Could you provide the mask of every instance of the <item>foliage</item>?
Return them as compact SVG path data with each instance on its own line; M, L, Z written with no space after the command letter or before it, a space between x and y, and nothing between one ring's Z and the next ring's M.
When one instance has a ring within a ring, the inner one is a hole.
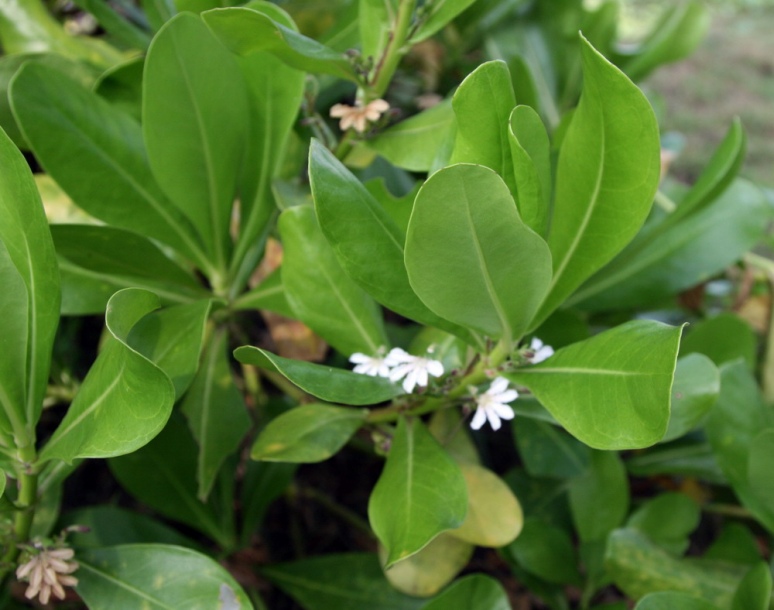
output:
M698 491L701 479L733 493L765 532L774 531L774 498L771 493L772 388L756 384L748 327L729 338L723 316L696 325L680 346L686 312L676 308L675 295L724 271L764 237L772 206L759 188L736 177L744 156L745 132L736 121L695 184L679 193L662 193L659 130L655 113L634 81L692 51L706 28L706 15L698 2L674 7L636 49L618 44L614 1L588 11L581 2L365 1L327 4L193 1L122 3L118 12L98 0L76 2L98 19L105 36L70 37L40 2L13 0L0 6L0 88L0 271L5 329L0 367L0 464L12 482L4 491L3 574L29 580L27 597L64 597L73 567L51 560L75 549L77 593L88 608L263 608L283 591L304 608L460 608L503 610L511 605L502 580L515 580L552 608L593 608L615 585L641 608L767 608L772 580L748 529L731 523L699 559L683 557L702 510L718 508ZM63 482L102 460L126 497L174 523L106 504L59 515ZM306 559L287 547L304 544L293 512L302 501L316 502L345 524L353 543ZM87 314L105 319L97 357L75 381L62 376L55 337ZM78 222L48 224L36 183L54 179ZM628 474L685 482L680 492L640 498ZM272 546L272 502L281 494L290 508L292 537ZM406 68L436 52L445 58L420 81ZM429 110L409 99L411 90L449 94ZM491 573L457 576L478 566L476 547L490 549ZM321 461L326 491L308 484L310 474ZM46 407L63 394L70 406L61 418Z

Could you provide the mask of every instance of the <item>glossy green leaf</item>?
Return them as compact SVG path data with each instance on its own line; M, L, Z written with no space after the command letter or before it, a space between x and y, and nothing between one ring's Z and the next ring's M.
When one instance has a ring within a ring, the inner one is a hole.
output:
M291 67L307 72L327 74L349 80L356 80L355 70L344 55L333 50L320 43L278 23L265 14L249 8L235 7L209 11L203 15L205 22L228 48L241 55L247 55L255 51L266 51L275 55Z
M74 0L74 4L94 16L99 24L117 44L145 51L150 43L150 36L144 31L123 17L104 0Z
M693 500L684 494L673 492L661 494L643 504L630 517L626 525L643 533L653 542L675 555L679 556L687 550L689 543L689 535L698 527L701 514L699 505Z
M224 608L223 599L232 600L230 608L242 610L252 610L253 606L241 587L227 571L214 560L206 555L181 547L157 544L136 544L86 550L78 554L79 570L77 591L90 608L120 608L124 610L158 610L183 607L193 610L211 610L215 608Z
M536 111L529 107L520 105L514 108L510 116L508 133L512 160L514 164L514 177L516 202L521 216L525 223L539 235L547 236L550 213L552 182L549 139L542 121Z
M751 480L750 466L758 434L766 434L761 438L770 439L774 425L774 414L763 402L753 375L740 360L721 366L721 393L709 416L705 429L719 465L740 500L768 530L774 531L774 504L765 497L771 495L770 475L767 479L764 470L771 467L764 461L755 467L764 468L763 473L755 475L755 481ZM770 451L761 444L761 459L765 460ZM768 481L760 490L759 475Z
M671 412L668 429L661 442L666 442L679 438L694 428L701 422L717 399L720 389L720 373L711 360L701 354L695 353L678 359L675 371L675 378L672 390Z
M428 427L431 433L457 463L461 465L470 464L479 465L481 461L475 445L468 432L463 425L462 416L454 409L439 409L434 412L429 422ZM438 355L438 351L434 355Z
M171 380L175 388L175 396L178 400L189 387L199 366L199 359L204 341L205 328L211 308L211 301L206 299L192 303L169 307L149 313L134 326L129 335L128 340L129 345L158 365Z
M585 542L603 541L611 531L622 524L628 511L629 501L629 488L627 476L623 463L616 453L595 451L591 455L589 467L584 474L572 480L569 485L569 498L572 518L581 540Z
M736 563L750 567L758 563L761 559L761 552L756 535L752 533L748 527L736 522L727 522L716 536L709 549L704 553L703 558Z
M614 257L637 233L648 214L658 185L660 169L659 154L660 147L658 127L652 110L646 98L628 78L596 51L582 38L584 84L582 97L563 141L558 163L552 224L548 242L552 252L554 273L551 290L541 309L541 317L546 317L564 301L581 283Z
M471 544L453 536L448 533L442 533L421 550L413 555L393 565L385 573L386 579L398 590L409 595L420 597L428 597L434 595L449 583L469 563L475 547Z
M548 287L551 275L549 250L545 242L522 222L507 187L495 173L481 166L460 164L436 172L424 185L417 195L407 234L405 256L409 279L414 290L428 307L443 318L493 337L518 338L526 331ZM437 222L443 216L444 223Z
M519 537L507 547L506 552L524 569L550 583L559 584L572 584L577 585L582 581L577 568L576 554L572 541L569 536L564 530L536 518L530 518L525 521L524 529Z
M144 57L136 57L118 65L101 74L94 86L94 91L101 97L109 102L116 108L134 118L137 122L141 122L142 94L142 77L144 66Z
M3 317L3 336L0 343L5 355L0 360L0 405L3 414L0 437L7 446L13 446L8 436L12 432L19 443L30 443L35 438L34 429L40 414L48 380L53 342L59 320L59 279L53 245L41 201L27 162L5 133L0 129L0 218L0 278L3 288L0 292L0 311Z
M124 58L121 52L105 42L94 37L76 37L67 33L48 11L42 0L5 0L0 5L0 38L4 52L8 54L18 53L49 52L61 55L73 60L86 62L102 69L119 62Z
M364 423L367 411L344 408L319 404L308 404L293 409L272 420L261 432L251 450L251 458L257 460L302 463L322 462L338 452L349 439Z
M635 610L718 610L718 607L705 600L688 594L669 591L651 593L642 598L635 607Z
M755 491L755 495L768 512L774 512L774 487L770 484L774 476L774 427L770 427L753 437L752 442L749 447L748 466L748 479L750 487Z
M201 235L210 258L216 268L223 269L230 249L229 229L232 215L232 206L243 159L249 122L247 86L237 62L199 18L182 12L165 24L153 40L146 58L143 87L143 134L153 175L173 203L185 214Z
M466 481L459 468L432 437L420 420L400 418L385 467L370 497L368 509L370 523L375 533L387 551L385 567L389 568L393 564L412 555L424 547L441 532L459 527L463 523L467 509Z
M442 593L424 606L422 610L512 610L507 595L501 584L495 579L483 574L473 574L458 580Z
M421 187L421 183L417 182L414 188L403 196L399 197L394 196L388 188L386 179L381 178L377 178L368 181L364 184L369 192L396 223L404 235L407 229L416 196Z
M757 347L757 337L750 325L734 313L724 312L716 316L698 322L688 327L685 338L681 343L681 355L696 353L702 354L708 357L718 366L742 358L751 370L755 366Z
M683 439L666 445L659 445L643 453L629 458L626 463L628 471L637 476L647 477L664 474L678 476L694 477L707 481L727 486L728 481L720 469L709 443Z
M354 373L350 371L312 363L284 358L262 349L250 346L243 346L235 350L234 355L238 361L279 373L306 392L324 401L352 405L371 405L389 400L403 392L401 388L384 378L370 376Z
M256 287L240 296L233 304L234 310L264 309L278 313L287 317L292 317L293 313L285 296L285 292L281 276L281 269L278 268L262 281Z
M444 320L429 310L411 288L404 262L404 247L405 237L398 226L353 174L339 162L334 155L317 141L312 141L309 159L309 173L318 221L323 232L336 253L344 271L378 302L408 318L449 331L470 340L467 332Z
M423 111L380 132L376 137L365 142L367 148L376 152L396 166L414 172L427 172L436 167L439 161L439 155L443 156L447 140L454 136L456 128L456 120L450 102L445 101L433 107Z
M99 505L69 512L62 516L62 525L78 525L87 527L89 531L72 533L67 539L77 548L99 548L121 544L154 543L170 544L189 547L196 546L193 542L170 527L145 515L112 505Z
M378 65L383 60L383 56L394 35L396 27L400 0L358 0L358 24L360 36L360 44L364 59L372 61L374 66Z
M555 425L534 419L520 417L513 420L513 428L517 447L525 469L533 477L568 478L580 475L587 469L590 457L590 452L588 448Z
M721 196L664 233L652 232L653 238L634 252L624 251L621 256L595 276L572 298L571 302L581 301L584 308L605 309L640 307L704 281L736 261L764 236L764 225L772 218L772 209L761 190L753 184L740 179L730 186ZM723 243L724 248L718 248L717 243Z
M296 206L283 212L278 222L283 244L282 281L288 301L297 319L301 320L336 349L346 355L359 352L373 355L389 344L383 325L381 309L342 269L333 250L321 232L312 206Z
M411 44L415 44L430 37L451 22L451 21L476 1L474 0L441 0L443 1L433 2L424 6L424 11L421 15L421 24L414 35L410 39Z
M637 599L652 592L669 591L679 592L701 598L722 608L730 607L731 600L745 569L729 564L720 564L675 558L649 541L644 535L634 530L627 528L614 531L609 538L606 555L606 566L615 585L630 597Z
M202 501L207 498L224 461L230 455L235 453L251 424L244 401L232 375L228 358L228 334L222 329L218 329L212 336L203 356L201 365L188 393L182 401L181 409L199 446L197 465L198 496Z
M211 537L222 546L228 546L231 541L229 534L220 522L211 502L205 504L198 499L197 470L197 446L182 418L174 416L156 439L138 451L109 461L111 471L122 486L131 494L164 516L191 526Z
M452 536L478 546L497 548L509 544L521 534L524 519L522 509L516 497L504 481L491 471L477 464L465 463L460 466L467 488L468 507L465 519L461 526L448 532Z
M580 440L594 448L603 449L641 448L654 444L663 437L668 425L672 383L681 329L652 321L634 320L583 341L558 350L554 356L537 365L506 374L509 379L528 388L563 426Z
M202 264L203 258L200 241L193 228L179 211L167 200L151 174L143 144L139 125L126 115L96 95L52 68L44 65L27 64L12 81L10 93L13 111L27 140L44 168L83 210L102 221L167 243Z
M485 166L495 171L504 181L513 196L516 192L514 168L508 134L511 113L516 105L510 73L506 64L501 61L492 61L483 64L471 73L460 85L454 95L452 103L457 122L457 135L451 163L472 163Z
M275 210L275 202L272 193L272 182L276 179L284 161L288 137L297 118L304 91L305 74L288 66L269 52L254 52L239 58L239 64L247 84L250 113L250 132L240 186L240 228L231 269L231 273L240 288L253 271L258 259L263 255L263 242L268 224ZM289 28L295 28L293 21L282 9L268 2L252 2L249 8L256 8Z
M664 10L664 14L653 27L650 34L640 45L632 59L623 64L625 72L634 80L640 80L661 64L677 61L691 54L703 39L710 25L710 13L702 2L693 1L670 6Z
M393 610L419 610L427 602L403 594L395 590L385 579L376 555L362 553L332 554L289 563L277 564L261 569L261 573L298 602L304 610Z
M160 29L164 23L170 19L177 11L173 0L140 0L140 5L143 9L150 26L156 31Z
M121 287L140 287L151 291L167 302L183 302L207 297L208 293L191 274L172 261L151 241L139 234L107 226L93 225L61 224L50 227L59 258L65 261L64 266L68 274L101 280L108 286L115 285ZM73 293L78 291L78 284L70 285L64 277L63 290L64 311L69 314L98 313L72 304L82 302L82 296ZM97 304L101 299L89 299L85 302Z
M146 315L159 307L158 297L147 291L139 289L125 289L115 294L108 303L106 323L110 336L59 426L41 451L41 461L56 458L68 462L83 457L110 457L132 452L146 444L161 431L168 419L175 399L174 385L162 369L129 345L128 336L133 327Z
M771 607L772 601L772 576L770 568L766 563L761 561L752 568L744 577L739 585L733 599L732 606L732 610L767 610Z

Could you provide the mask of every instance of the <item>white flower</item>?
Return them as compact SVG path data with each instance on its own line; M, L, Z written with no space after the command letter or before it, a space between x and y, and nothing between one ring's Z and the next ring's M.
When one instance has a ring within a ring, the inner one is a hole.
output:
M498 377L491 384L488 390L481 395L476 394L475 388L471 388L477 404L477 409L470 424L472 429L479 430L487 420L495 431L501 427L501 419L509 420L514 418L514 410L506 404L513 401L519 396L515 389L508 389L508 380L502 377Z
M29 584L24 595L29 599L37 597L42 604L47 604L53 591L54 596L61 600L65 599L65 592L63 586L74 586L78 584L78 579L70 575L79 568L78 562L72 561L74 554L73 549L65 548L53 548L51 549L44 549L32 556L24 563L19 565L16 571L16 575L19 580L26 580Z
M402 386L406 393L411 393L416 386L423 387L428 385L429 379L428 374L438 378L444 374L444 369L441 362L430 358L411 355L399 348L395 348L388 354L387 358L393 367L389 377L391 381L397 381L403 379Z
M377 354L376 356L370 356L360 353L353 353L349 359L350 362L356 365L353 369L353 372L370 376L389 377L390 373L390 366L388 357Z
M528 349L534 354L528 359L532 364L536 364L545 360L553 355L554 351L552 347L548 345L544 345L542 341L537 338L533 338Z
M330 116L336 118L340 118L339 128L344 131L352 127L359 133L363 133L366 129L367 122L377 121L390 107L389 103L382 99L376 99L364 106L361 101L357 101L355 106L351 106L344 104L336 104L332 106L329 112Z

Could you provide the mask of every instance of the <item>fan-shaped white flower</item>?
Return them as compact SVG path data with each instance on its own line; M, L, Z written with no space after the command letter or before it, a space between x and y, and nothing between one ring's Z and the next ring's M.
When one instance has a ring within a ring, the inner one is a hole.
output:
M533 354L529 359L532 364L536 364L545 360L553 355L554 351L552 347L544 344L541 340L535 337L531 341L529 349Z
M351 106L344 104L336 104L332 106L329 112L330 116L334 118L340 118L339 128L344 131L352 127L358 132L363 133L366 129L367 121L377 121L390 107L389 103L382 99L378 99L372 101L364 106L358 101L355 106Z
M444 368L440 361L425 357L412 355L399 348L394 348L387 356L388 360L393 363L389 378L394 382L403 379L402 386L406 393L412 393L415 387L426 387L429 382L429 375L440 378L444 373Z
M361 353L354 353L349 357L349 362L357 365L353 368L353 372L370 376L389 377L390 373L390 366L388 357L377 354L376 356L371 356Z
M477 394L475 387L471 389L477 404L477 409L470 424L472 429L479 430L487 420L495 431L501 427L501 419L509 420L514 418L514 411L507 403L514 401L518 396L518 392L514 389L508 389L508 380L502 377L498 377L491 384L488 390L481 394Z

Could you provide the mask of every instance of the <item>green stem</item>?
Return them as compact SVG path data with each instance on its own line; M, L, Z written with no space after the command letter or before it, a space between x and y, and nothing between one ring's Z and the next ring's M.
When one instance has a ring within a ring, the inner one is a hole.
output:
M655 203L665 211L665 212L670 213L674 212L677 208L676 203L669 198L669 197L659 190L656 194L654 198Z
M19 449L18 456L21 463L18 472L18 483L19 489L16 504L17 511L14 518L13 535L12 539L8 541L8 547L2 559L3 566L10 566L16 559L19 553L18 543L22 543L28 540L34 515L34 508L37 498L38 474L34 466L37 458L34 446L30 445Z
M389 41L377 66L369 88L370 99L380 98L386 91L397 67L405 52L404 48L414 12L416 0L401 0L399 6L394 28L390 35Z
M734 505L722 504L706 504L702 506L702 510L707 512L736 518L751 519L755 519L755 516L749 511L743 507Z

